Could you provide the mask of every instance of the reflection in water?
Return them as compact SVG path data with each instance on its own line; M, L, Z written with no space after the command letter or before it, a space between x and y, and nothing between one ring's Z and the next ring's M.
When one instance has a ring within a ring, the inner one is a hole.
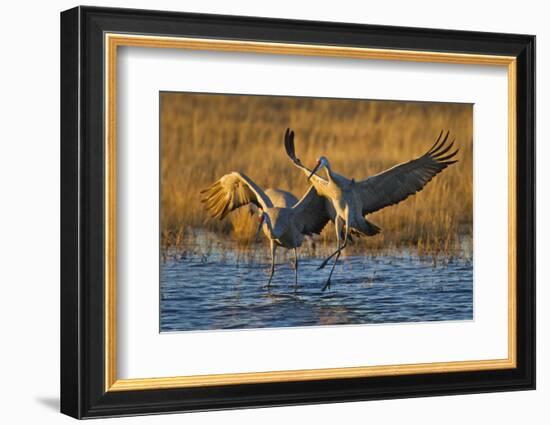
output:
M349 312L347 306L333 306L329 305L327 306L320 306L319 311L319 325L328 325L347 324L351 323L348 317Z
M195 242L193 249L169 256L161 264L160 331L177 331L302 326L456 320L471 320L473 316L473 298L472 263L469 259L451 258L434 266L433 258L421 259L402 251L384 255L370 256L355 252L340 261L336 268L330 291L321 292L328 271L316 269L323 260L302 249L299 271L299 288L294 288L293 270L288 257L279 256L271 292L263 288L267 278L269 260L264 250L244 251L230 248L226 242L216 241L206 244L204 239Z

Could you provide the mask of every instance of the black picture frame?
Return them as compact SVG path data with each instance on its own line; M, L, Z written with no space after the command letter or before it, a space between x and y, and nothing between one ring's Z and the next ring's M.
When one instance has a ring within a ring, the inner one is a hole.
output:
M275 19L88 7L77 7L61 13L61 412L76 418L81 418L287 405L535 389L535 37L530 35L489 33ZM104 36L105 32L131 33L288 43L305 43L322 45L516 56L517 62L517 367L512 369L288 382L111 392L105 392L104 293L104 160Z

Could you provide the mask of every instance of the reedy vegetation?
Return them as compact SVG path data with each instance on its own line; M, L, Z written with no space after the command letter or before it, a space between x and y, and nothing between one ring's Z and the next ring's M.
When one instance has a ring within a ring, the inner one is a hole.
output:
M291 190L299 199L308 187L305 177L289 162L283 147L284 130L289 127L296 131L296 154L306 166L313 167L318 156L327 156L336 172L360 180L402 162L415 158L428 150L442 130L449 130L459 149L458 162L437 176L420 192L397 205L389 207L368 217L384 230L378 236L359 239L352 248L371 253L380 250L399 248L416 248L419 255L471 255L473 206L472 167L472 105L462 104L327 99L260 96L211 95L182 93L161 93L161 243L164 250L168 248L185 249L186 232L194 228L202 228L225 236L246 246L252 243L257 222L244 208L223 221L209 219L199 192L229 171L242 171L265 189L270 187ZM334 236L333 224L328 224L316 244L333 244ZM460 245L468 247L464 253Z

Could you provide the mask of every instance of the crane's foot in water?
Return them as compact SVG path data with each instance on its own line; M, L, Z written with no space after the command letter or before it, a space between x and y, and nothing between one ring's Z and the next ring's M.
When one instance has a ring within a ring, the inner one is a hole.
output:
M325 284L322 289L323 292L326 291L326 290L331 288L330 283L331 283L330 278L329 278Z

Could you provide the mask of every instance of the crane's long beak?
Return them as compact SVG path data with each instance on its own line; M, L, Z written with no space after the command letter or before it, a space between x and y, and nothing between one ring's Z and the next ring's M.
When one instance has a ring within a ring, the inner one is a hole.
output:
M264 223L265 217L263 213L262 214L259 218L259 223L256 234L255 239L256 243L257 242L260 234L261 228L262 230L263 221Z
M318 161L315 167L310 174L308 178L309 181L313 175L314 175L321 165L321 164L320 160L319 163Z

